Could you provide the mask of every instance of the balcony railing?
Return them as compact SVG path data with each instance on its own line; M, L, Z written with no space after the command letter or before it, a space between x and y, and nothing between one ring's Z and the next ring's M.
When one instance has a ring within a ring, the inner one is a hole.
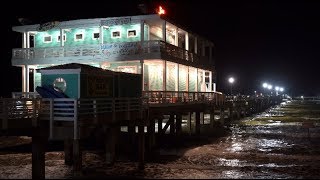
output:
M202 59L197 55L191 52L179 47L163 42L163 41L154 40L152 41L145 41L142 47L140 42L125 42L102 44L96 45L74 46L55 47L41 48L18 48L12 50L12 59L21 59L25 60L40 59L50 58L67 57L100 57L104 58L125 56L136 55L145 55L153 53L160 53L167 56L184 60L191 62L198 62Z

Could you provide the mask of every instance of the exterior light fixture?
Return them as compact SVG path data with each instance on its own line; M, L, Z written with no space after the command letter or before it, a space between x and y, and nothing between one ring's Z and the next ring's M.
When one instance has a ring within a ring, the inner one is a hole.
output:
M158 14L160 15L165 14L165 10L160 6L159 7Z
M230 84L230 92L232 96L232 84L234 83L235 79L232 77L231 76L228 80Z

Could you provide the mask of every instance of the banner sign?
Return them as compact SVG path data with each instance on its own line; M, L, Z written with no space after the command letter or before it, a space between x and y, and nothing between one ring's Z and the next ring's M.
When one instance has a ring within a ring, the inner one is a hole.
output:
M131 18L120 18L118 19L113 19L101 20L101 26L109 26L118 25L127 24L131 23Z
M38 28L38 31L46 31L58 26L60 23L59 21L51 21L53 22L49 22L42 24L40 24Z
M124 43L115 43L105 44L101 45L101 51L103 54L103 55L108 57L111 56L128 55L132 55L141 54L143 51L142 47L140 42L129 42L131 43L126 42Z

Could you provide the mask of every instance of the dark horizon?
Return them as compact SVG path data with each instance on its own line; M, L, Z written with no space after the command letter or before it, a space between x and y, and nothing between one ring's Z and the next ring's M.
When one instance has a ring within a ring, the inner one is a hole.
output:
M6 21L6 45L6 56L2 58L1 65L5 70L1 72L2 82L6 85L13 84L1 90L1 96L8 96L13 91L21 90L21 84L17 83L21 79L20 69L11 66L11 48L21 48L21 35L10 30L12 26L22 25L17 19L24 18L28 20L31 25L55 20L59 21L79 19L139 15L144 14L138 9L138 4L143 3L147 4L151 13L160 4L167 10L166 17L208 39L215 43L214 58L216 63L217 79L217 90L227 94L231 91L227 80L228 76L234 76L236 80L233 89L233 93L250 94L263 91L262 83L266 82L285 87L285 93L295 96L320 96L320 81L317 77L317 61L320 56L317 50L319 50L320 30L318 23L320 3L308 1L286 2L270 1L266 2L262 1L257 2L251 1L166 1L116 1L111 6L99 7L95 10L74 12L61 11L59 15L48 15L53 11L35 13L18 12L12 12ZM67 7L72 6L68 3Z

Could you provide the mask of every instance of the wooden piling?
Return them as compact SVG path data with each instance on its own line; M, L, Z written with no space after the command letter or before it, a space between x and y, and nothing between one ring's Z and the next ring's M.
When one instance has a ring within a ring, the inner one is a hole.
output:
M179 136L181 134L182 130L182 115L180 114L176 114L176 134Z
M190 112L188 112L187 115L187 131L190 136L192 133L192 125L191 121L192 117L192 113Z
M196 128L195 126L196 132L196 134L199 135L200 133L200 112L196 112L196 116L195 121L196 121L195 124Z
M65 164L71 166L73 163L73 143L72 139L65 139L64 142L64 154Z
M45 153L46 149L47 139L43 132L42 131L38 125L37 127L33 127L32 136L32 178L35 179L45 179Z
M73 170L74 176L81 176L82 172L82 151L80 141L80 139L74 139L73 142Z
M145 153L145 142L144 129L144 125L140 125L138 126L139 140L139 163L138 168L141 169L139 170L144 169L144 165Z
M175 114L171 113L169 118L170 124L170 133L172 136L175 132L175 127L176 129L175 124Z
M117 139L117 127L115 125L111 125L113 126L109 127L106 133L105 142L105 149L106 153L105 158L107 164L112 165L114 164L115 160L116 143Z
M161 135L162 133L162 125L163 121L162 117L159 117L158 120L158 134Z

